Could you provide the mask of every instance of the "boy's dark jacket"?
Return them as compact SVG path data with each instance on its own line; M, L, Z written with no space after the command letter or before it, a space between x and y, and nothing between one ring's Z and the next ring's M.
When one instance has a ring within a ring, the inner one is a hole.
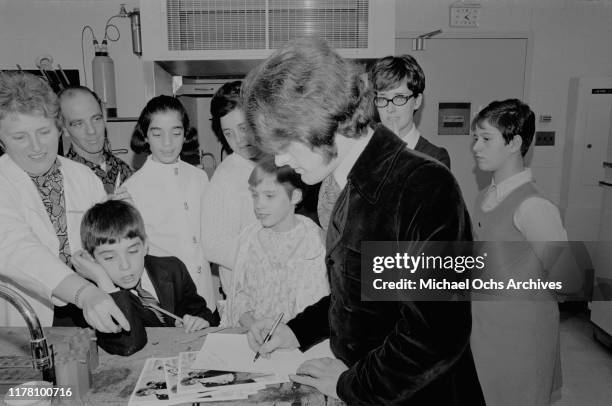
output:
M304 349L329 336L333 353L350 368L339 376L336 388L339 397L350 405L410 405L481 406L484 401L470 349L471 315L470 302L374 302L361 300L361 250L363 241L472 241L470 221L457 182L445 167L418 152L412 151L392 132L380 125L348 175L347 184L340 194L332 213L326 244L326 258L331 294L305 310L288 323Z
M205 319L213 326L219 325L219 316L217 310L213 313L207 306L205 299L198 295L193 281L182 261L175 257L158 257L145 255L145 269L155 289L161 308L182 317L187 314ZM129 322L131 330L112 334L97 332L98 345L110 354L130 355L143 348L147 341L145 327L174 327L174 319L164 316L165 324L161 323L152 311L144 307L136 295L125 289L121 289L110 294ZM73 306L73 325L80 325L84 322L81 311ZM74 308L81 314L74 314Z
M448 152L445 148L436 146L430 142L422 136L420 136L415 146L414 150L422 153L432 157L437 160L450 169L451 167L450 157Z

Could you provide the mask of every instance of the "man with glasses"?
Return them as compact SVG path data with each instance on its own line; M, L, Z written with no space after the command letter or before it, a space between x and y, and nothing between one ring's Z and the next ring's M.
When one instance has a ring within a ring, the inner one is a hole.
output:
M380 59L374 63L369 72L369 79L376 93L374 103L377 108L382 124L394 132L406 143L409 148L425 154L437 160L450 169L450 158L446 149L433 144L421 136L414 122L414 114L421 107L423 99L423 93L425 86L425 76L420 66L412 56L408 55L388 56Z

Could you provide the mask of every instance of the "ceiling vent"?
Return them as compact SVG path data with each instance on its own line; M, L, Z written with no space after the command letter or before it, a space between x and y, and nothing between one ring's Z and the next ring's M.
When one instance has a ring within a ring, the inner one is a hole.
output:
M143 60L159 60L263 59L288 40L298 37L315 36L323 38L344 57L363 58L374 58L392 54L394 50L395 26L395 2L391 0L142 0L141 7L143 50Z

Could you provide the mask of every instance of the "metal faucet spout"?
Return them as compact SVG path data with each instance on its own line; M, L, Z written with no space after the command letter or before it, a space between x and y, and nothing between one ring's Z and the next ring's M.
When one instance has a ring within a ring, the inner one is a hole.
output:
M46 339L37 315L31 305L15 290L3 284L0 284L0 297L4 298L18 310L26 322L28 326L31 338L31 350L33 367L42 371L44 380L55 384L55 377L53 357L49 350Z

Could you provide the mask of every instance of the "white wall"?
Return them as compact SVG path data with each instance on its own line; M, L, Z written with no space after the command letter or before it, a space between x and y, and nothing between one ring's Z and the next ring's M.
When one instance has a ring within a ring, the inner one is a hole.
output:
M396 0L396 32L420 31L427 32L440 28L446 31L453 30L460 32L496 32L533 31L533 58L529 75L526 79L530 86L527 93L528 100L537 114L550 114L554 118L551 124L537 126L543 130L557 131L556 147L535 147L532 165L538 182L555 203L560 201L560 178L565 137L569 78L577 75L612 75L612 0L482 0L480 27L475 29L452 29L448 28L450 4L455 0ZM100 40L103 35L103 27L108 17L117 14L120 3L125 1L129 10L140 3L135 0L0 0L0 68L13 69L17 63L25 69L33 69L35 57L42 54L49 54L66 69L78 68L82 73L81 50L81 30L84 25L91 25ZM145 66L131 51L131 37L128 19L115 19L115 23L121 29L120 41L110 43L110 54L115 63L118 111L119 116L137 116L147 98L145 94ZM90 35L86 33L85 58L89 86L91 86L91 61L93 54Z
M538 125L538 129L556 131L556 143L555 147L535 147L532 165L537 182L546 194L556 202L560 202L562 161L566 131L569 79L576 76L593 75L612 75L612 0L481 0L480 26L476 28L449 28L449 7L455 0L396 0L396 29L397 33L419 31L430 32L439 28L445 31L470 32L498 32L531 31L533 40L533 57L530 71L526 79L528 84L527 100L537 114L550 114L553 118L552 124Z
M131 10L139 5L138 0L0 0L0 69L16 69L16 63L24 69L36 69L35 60L38 55L49 54L54 58L54 66L58 63L65 69L80 69L81 84L84 84L83 67L81 53L81 31L83 26L90 25L99 41L104 37L104 25L109 17L118 14L121 3L126 3L126 9ZM138 57L132 53L130 24L127 17L111 21L119 28L121 35L119 42L109 42L109 53L115 64L117 105L119 116L137 116L144 105L145 98L144 91L143 65ZM84 44L88 86L93 87L91 76L91 62L94 57L91 34L86 31ZM117 34L111 29L111 37Z

